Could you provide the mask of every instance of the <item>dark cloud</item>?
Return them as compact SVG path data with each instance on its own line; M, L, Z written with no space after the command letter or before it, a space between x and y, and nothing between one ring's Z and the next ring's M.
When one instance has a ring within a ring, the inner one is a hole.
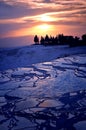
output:
M44 0L43 2L47 3L51 3L51 0Z
M59 25L64 26L64 25L68 26L72 26L83 27L83 25L85 29L86 25L86 1L84 0L49 0L21 0L23 1L17 0L0 0L0 20L0 34L5 34L9 32L7 31L12 31L21 29L26 28L32 27L41 23L41 24L46 23L56 26ZM42 14L49 16L53 18L53 17L57 19L57 20L50 22L49 21L47 22L41 21L40 15L44 15ZM39 18L39 20L37 20L37 18L38 16ZM79 31L81 30L77 30L75 31ZM35 17L36 15L37 17Z
M12 6L3 1L0 1L0 8L4 8L2 7L7 8L11 8Z
M18 4L14 6L14 5L15 4L11 5L3 1L0 1L0 19L8 19L22 17L27 16L31 16L44 13L49 12L53 11L51 10L53 9L42 8L38 9L40 8L32 8L34 9L29 8L29 4L28 7L25 3L25 5L21 4Z
M81 2L80 0L77 2L78 1L68 0L69 1L65 0L62 1L58 0L49 0L37 1L31 2L32 1L30 0L27 4L27 0L26 0L26 4L25 2L20 2L16 0L15 1L14 3L13 1L13 5L11 1L11 5L8 1L4 2L6 1L0 1L0 17L1 19L14 18L22 17L27 16L31 16L41 14L48 12L55 12L57 11L58 13L62 11L67 11L80 9L80 11L85 13L86 7L84 3L85 2ZM40 5L40 7L41 8L37 7L39 4L36 3L42 3L42 5ZM31 7L32 5L36 7L32 8ZM48 5L45 3L49 3ZM55 3L54 4L54 5L51 4ZM85 0L81 0L83 1L84 1ZM34 3L35 5L32 4ZM54 6L56 7L53 7ZM70 14L71 16L71 13Z

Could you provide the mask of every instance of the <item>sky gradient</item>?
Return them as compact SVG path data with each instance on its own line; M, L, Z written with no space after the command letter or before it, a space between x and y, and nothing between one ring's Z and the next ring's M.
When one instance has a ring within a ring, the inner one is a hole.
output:
M54 36L60 33L62 33L66 35L74 35L80 36L85 33L86 33L86 0L0 0L0 39L9 38L11 37L12 38L28 36L28 39L30 36L29 43L33 41L31 41L31 36L38 34L39 36L48 34L50 35L54 35Z

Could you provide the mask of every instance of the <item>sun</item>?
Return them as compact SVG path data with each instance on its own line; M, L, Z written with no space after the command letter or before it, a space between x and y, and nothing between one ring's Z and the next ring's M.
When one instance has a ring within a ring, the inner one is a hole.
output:
M45 31L50 29L52 27L50 25L46 24L41 24L43 25L39 25L36 27L40 30L45 30Z
M33 35L34 33L40 35L50 34L48 33L52 32L53 26L48 24L41 24L36 26L35 26L33 30L33 32L34 30Z

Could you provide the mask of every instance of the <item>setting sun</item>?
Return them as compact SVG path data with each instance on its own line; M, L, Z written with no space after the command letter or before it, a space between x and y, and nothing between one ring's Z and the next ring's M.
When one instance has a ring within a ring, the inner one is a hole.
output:
M37 28L42 30L46 30L45 31L51 28L51 26L47 24L41 24L43 25L38 25Z
M51 33L54 28L53 25L46 24L42 24L40 25L39 25L35 27L34 27L33 31L33 35L35 33L41 35L50 34L50 31Z

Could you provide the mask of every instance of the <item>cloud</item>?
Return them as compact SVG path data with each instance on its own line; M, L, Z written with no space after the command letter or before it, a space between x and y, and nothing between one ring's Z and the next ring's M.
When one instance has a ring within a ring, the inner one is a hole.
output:
M59 12L57 13L61 14L59 13L63 11L65 14L65 11L70 11L68 12L73 11L80 10L80 12L82 12L86 13L85 10L86 12L86 4L85 0L78 0L78 3L77 0L62 0L64 1L56 0L28 0L30 1L26 0L14 0L16 1L12 0L11 1L9 0L2 0L4 1L0 1L0 6L1 10L0 12L0 16L1 20L3 18L15 18L27 16L31 16L41 14L48 12L54 13L55 12ZM71 13L70 14L71 16Z
M50 24L55 26L59 25L64 26L64 25L69 26L86 27L86 1L84 0L61 0L63 1L59 0L0 0L0 34L5 36L5 34L9 32L10 35L12 30L13 33L14 31L17 32L17 30L21 30L29 28L31 32L31 27L33 28L34 26L45 23ZM46 20L43 20L42 16L46 16ZM48 21L47 19L48 17ZM79 31L78 29L77 31ZM29 33L30 35L30 31ZM23 36L23 33L22 34Z

